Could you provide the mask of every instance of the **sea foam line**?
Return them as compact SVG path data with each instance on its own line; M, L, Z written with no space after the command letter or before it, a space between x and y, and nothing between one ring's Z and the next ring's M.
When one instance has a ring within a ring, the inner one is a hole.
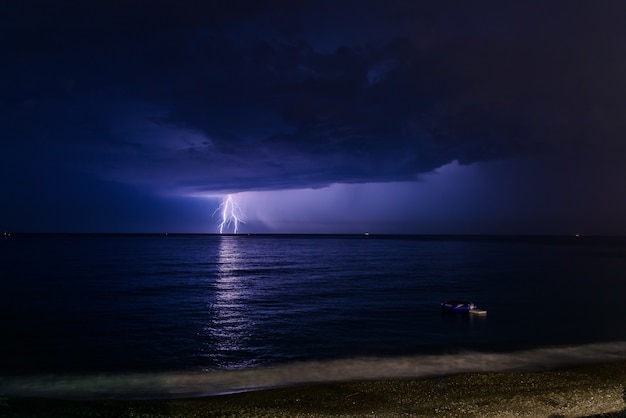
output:
M36 397L70 399L138 399L195 397L279 387L331 382L417 378L424 378L474 372L536 371L585 364L626 360L626 342L612 342L563 347L553 347L506 353L467 352L441 355L424 355L387 358L361 358L300 362L264 368L199 372L183 372L77 375L40 375L13 377L0 377L0 394L4 396Z

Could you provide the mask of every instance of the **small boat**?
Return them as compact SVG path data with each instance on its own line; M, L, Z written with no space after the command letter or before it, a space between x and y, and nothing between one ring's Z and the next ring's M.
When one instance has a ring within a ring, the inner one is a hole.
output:
M441 305L442 310L446 311L463 312L467 312L478 309L474 303L465 301L448 301L446 302L442 302Z

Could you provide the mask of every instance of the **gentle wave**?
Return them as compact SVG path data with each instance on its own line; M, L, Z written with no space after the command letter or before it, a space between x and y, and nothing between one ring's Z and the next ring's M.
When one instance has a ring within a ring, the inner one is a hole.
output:
M614 342L562 347L553 347L506 353L469 352L441 355L425 355L390 358L360 358L292 363L269 368L209 371L195 373L183 372L118 374L81 375L45 375L10 377L0 377L0 394L4 396L36 397L70 399L138 399L195 397L308 384L351 381L423 378L475 372L535 371L587 364L626 360L626 342Z

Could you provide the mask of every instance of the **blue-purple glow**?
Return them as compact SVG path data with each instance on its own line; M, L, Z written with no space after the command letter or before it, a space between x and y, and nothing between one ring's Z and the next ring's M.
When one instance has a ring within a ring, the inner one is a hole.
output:
M593 215L593 204L577 197L577 193L559 186L563 180L556 176L549 177L545 174L556 167L552 165L538 163L536 159L519 159L515 161L505 161L464 165L454 162L445 165L413 182L346 184L335 184L322 188L239 192L230 196L236 198L239 212L237 218L245 214L246 224L243 231L239 223L239 232L250 233L339 233L360 234L411 233L426 234L449 233L477 234L482 233L540 233L544 231L561 234L577 233L584 225L584 218L572 216L569 209L574 205ZM547 218L545 207L536 202L547 202L553 210ZM528 188L527 182L532 174L532 184L540 184L543 178L542 187ZM195 196L215 200L215 196Z
M221 221L219 224L219 233L222 234L232 225L233 233L238 234L239 223L243 223L241 209L238 203L233 196L234 195L229 194L224 199L216 211L221 213Z

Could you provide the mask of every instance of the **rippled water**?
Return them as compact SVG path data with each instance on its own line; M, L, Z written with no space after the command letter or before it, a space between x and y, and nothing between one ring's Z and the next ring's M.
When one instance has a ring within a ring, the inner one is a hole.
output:
M43 380L41 376L140 376L202 376L206 391L228 391L228 384L209 390L208 376L276 370L307 364L335 370L363 359L383 363L388 371L399 358L409 374L424 370L425 359L472 355L503 356L540 349L566 349L570 346L593 357L599 352L580 348L595 344L609 344L610 359L625 357L626 324L622 307L626 305L626 239L564 238L361 236L245 236L187 235L18 236L0 240L2 275L0 283L0 377ZM458 314L442 314L438 304L445 299L470 299L489 312L486 317ZM243 387L254 387L259 374ZM434 362L443 371L445 362ZM187 394L203 391L189 388ZM234 382L230 390L240 389Z

